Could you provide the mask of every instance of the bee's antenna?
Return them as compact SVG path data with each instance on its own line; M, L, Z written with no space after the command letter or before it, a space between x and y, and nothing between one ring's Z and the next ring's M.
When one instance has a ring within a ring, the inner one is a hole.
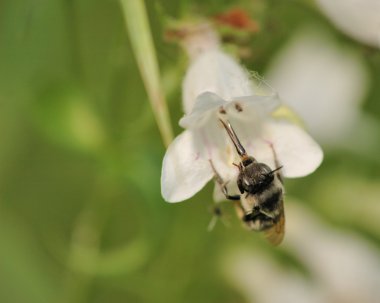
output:
M271 171L270 174L272 174L277 171L283 168L283 166L281 166Z
M228 120L225 122L221 119L219 119L223 125L232 141L239 155L243 158L247 157L247 154L244 148L240 142L238 138L229 121Z

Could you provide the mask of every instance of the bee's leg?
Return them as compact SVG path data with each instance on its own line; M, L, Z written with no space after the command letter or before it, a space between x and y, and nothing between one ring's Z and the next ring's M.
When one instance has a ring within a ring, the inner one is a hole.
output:
M219 175L214 166L211 160L209 160L210 162L210 164L214 173L214 178L215 180L219 185L221 189L223 194L225 195L226 199L236 201L236 200L240 200L240 195L230 195L226 186L226 184L229 182L224 182L224 181L220 175Z
M218 220L220 220L227 228L229 225L229 223L223 215L223 213L220 205L215 204L211 210L213 215L208 225L207 229L208 231L212 231L214 228Z
M253 216L253 214L251 213L247 213L244 208L240 201L234 201L235 210L236 212L238 217L239 217L243 224L243 226L249 230L254 230L255 228L253 220L252 222Z
M221 187L222 191L226 198L226 199L234 201L236 201L240 200L240 195L230 195L228 192L226 185L224 184L225 185L221 185Z
M212 231L214 228L219 218L221 218L222 213L220 207L219 207L215 205L213 209L212 210L213 214L211 219L208 225L207 229L208 231Z
M228 221L223 218L223 213L221 207L219 203L215 203L213 207L212 206L212 211L213 215L207 229L208 231L212 231L216 224L218 220L222 220L220 221L225 224L223 225L229 226ZM227 200L240 200L240 196L239 195L235 196L231 195L228 194L228 191L226 186L227 182L225 182L216 170L212 162L212 160L209 160L211 166L214 173L214 178L220 187Z

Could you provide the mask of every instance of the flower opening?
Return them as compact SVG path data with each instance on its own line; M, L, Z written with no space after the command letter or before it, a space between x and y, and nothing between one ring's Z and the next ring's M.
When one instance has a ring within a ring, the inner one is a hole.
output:
M238 159L235 151L219 120L229 120L233 126L248 154L254 156L257 160L274 168L274 159L271 147L272 145L283 168L284 177L299 177L304 176L314 171L322 161L323 153L319 146L303 129L292 123L283 119L276 119L271 115L281 103L277 94L269 85L262 81L255 83L248 73L234 59L217 48L211 48L197 55L193 60L186 75L183 86L183 100L185 114L179 122L185 130L170 144L163 161L161 183L162 195L167 202L177 202L185 200L191 197L213 178L214 173L210 164L210 159L218 172L233 188L236 183L237 170L233 163ZM219 200L221 194L216 190L215 199Z

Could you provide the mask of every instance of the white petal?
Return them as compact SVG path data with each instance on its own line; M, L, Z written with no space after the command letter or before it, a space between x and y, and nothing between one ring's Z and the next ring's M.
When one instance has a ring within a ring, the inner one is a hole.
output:
M209 92L205 92L198 96L196 99L195 105L190 114L185 115L179 122L180 126L184 128L198 128L204 125L211 114L216 114L220 107L228 103L227 102L214 93Z
M198 96L205 92L212 92L218 95L225 100L231 100L235 97L252 95L254 93L253 86L248 73L241 67L235 59L218 49L207 51L195 59L190 66L185 77L183 85L183 101L184 111L186 114L190 113Z
M284 102L295 110L303 119L312 135L322 142L332 145L336 145L347 137L355 126L359 113L358 107L366 92L368 85L368 76L367 69L362 60L353 52L341 47L319 31L307 29L298 33L272 63L267 75L270 82L275 86Z
M197 147L196 139L192 131L186 130L173 141L167 150L163 160L161 179L161 192L164 199L168 202L179 202L187 199L191 197L204 187L207 182L212 178L213 174L210 164L207 159L202 157Z
M228 102L224 107L227 113L228 118L230 122L235 119L240 121L249 123L256 119L260 119L261 120L276 109L281 103L276 93L268 96L255 95L239 97L235 97L232 101Z
M337 27L348 35L364 43L380 48L380 1L378 0L316 0L322 10Z
M261 140L256 140L253 149L253 156L257 158L257 160L265 163L274 168L273 154L269 144L272 144L278 158L279 164L283 166L282 172L284 176L290 178L301 177L310 174L316 170L321 163L323 158L323 153L319 145L301 128L293 124L283 121L271 121L264 124Z
M233 164L236 154L222 125L215 114L215 116L208 120L204 127L194 130L194 139L202 157L207 160L211 160L218 174L222 177L225 182L231 182L231 180L235 179L237 174L237 168Z

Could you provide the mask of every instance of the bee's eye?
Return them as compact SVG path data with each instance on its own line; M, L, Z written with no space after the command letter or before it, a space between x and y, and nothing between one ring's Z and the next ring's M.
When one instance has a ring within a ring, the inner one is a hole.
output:
M250 185L250 181L246 178L244 178L243 181L246 186L249 186Z
M268 184L272 182L273 178L273 174L269 173L265 173L267 174L261 174L261 176L259 182L262 183L266 183Z
M245 166L245 167L254 162L249 158L242 161L243 166Z

